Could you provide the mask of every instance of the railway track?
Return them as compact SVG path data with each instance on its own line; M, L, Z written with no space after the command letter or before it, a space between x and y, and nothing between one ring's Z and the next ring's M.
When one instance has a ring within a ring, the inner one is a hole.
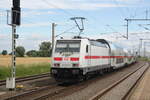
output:
M5 99L3 100L44 100L50 97L51 97L51 98L51 100L54 100L52 99L53 97L54 98L59 95L59 94L64 92L65 91L69 91L77 89L75 90L77 90L85 88L85 87L83 84L85 83L81 83L67 86L60 86L56 84L58 83L54 83L54 84L49 85L51 86L47 86L36 89L22 93Z
M50 77L50 73L45 73L43 74L35 75L23 77L16 78L16 82L20 82L32 80L41 78L46 77ZM1 80L0 82L0 86L5 85L6 84L6 80Z
M3 100L21 100L19 99L24 100L54 100L58 98L62 98L61 97L72 95L70 94L75 93L88 87L89 87L89 85L94 83L99 80L99 78L96 78L89 80L85 82L82 82L80 83L67 86L60 86L55 83L53 84L49 84L51 85L43 87L36 89L32 89L34 90L29 91L19 94L16 95L5 99ZM145 65L141 65L143 66L139 68L138 66L138 69L134 70L135 71L131 73L133 73L142 68ZM92 99L90 98L92 100L98 100L94 98L96 97L93 98ZM100 77L101 80L104 77ZM74 99L77 100L79 99ZM110 76L109 74L108 76Z
M149 67L148 67L150 64L147 63L145 66L145 64L138 68L132 72L125 76L121 79L109 86L101 91L91 98L88 100L125 100L128 95L133 88L138 82L147 70ZM133 75L140 73L139 77L134 81L130 87L128 87L128 89L122 88L123 84L124 84L123 82L132 77L132 79L136 77L133 77ZM125 91L121 91L121 89L123 90L124 89L124 90ZM120 93L122 92L122 94Z
M38 95L40 95L47 92L44 92L50 90L51 90L51 94L53 94L53 95L57 93L55 92L59 90L64 88L59 88L58 90L58 86L57 85L54 85L50 86L46 86L41 88L28 91L14 96L4 99L5 100L21 100L19 99L24 100L35 100L32 98L35 98L35 94L37 99Z

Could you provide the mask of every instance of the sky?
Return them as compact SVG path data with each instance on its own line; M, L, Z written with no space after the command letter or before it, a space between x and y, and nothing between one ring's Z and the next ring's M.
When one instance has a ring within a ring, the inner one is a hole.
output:
M145 39L150 38L150 25L149 21L133 21L129 22L129 39L122 38L126 36L126 23L125 18L150 18L150 0L21 0L21 25L17 27L17 34L19 34L19 39L18 37L16 46L25 46L26 51L33 50L38 50L41 42L46 41L51 41L51 24L56 23L55 31L56 35L61 34L59 38L61 37L68 38L78 35L79 31L74 22L69 18L76 17L83 17L87 19L84 22L84 26L85 28L81 36L86 37L93 39L103 38L120 44L122 46L128 49L138 50L139 46L139 39L141 38ZM12 0L0 0L0 51L5 50L11 52L11 42L12 30L11 26L7 25L7 15L6 11L11 10L12 4ZM143 43L146 42L146 50L150 50L150 40L144 40ZM10 24L11 18L9 15L8 21ZM146 11L148 12L146 17Z

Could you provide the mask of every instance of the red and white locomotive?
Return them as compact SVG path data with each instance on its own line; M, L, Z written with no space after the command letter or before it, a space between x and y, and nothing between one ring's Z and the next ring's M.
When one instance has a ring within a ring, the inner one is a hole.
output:
M85 38L75 38L71 39L60 39L56 41L53 51L52 56L52 62L51 73L54 78L58 81L63 81L61 82L68 81L78 79L82 79L87 77L89 75L95 73L103 73L104 71L108 71L110 70L119 68L132 63L135 62L135 57L127 52L124 51L124 49L109 42L103 39L93 40Z

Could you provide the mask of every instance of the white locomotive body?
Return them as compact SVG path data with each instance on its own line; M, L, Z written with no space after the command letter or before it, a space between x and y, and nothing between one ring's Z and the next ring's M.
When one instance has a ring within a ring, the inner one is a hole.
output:
M73 80L77 79L81 79L86 78L89 74L98 73L104 73L102 72L122 67L126 64L127 64L127 55L123 50L123 49L113 45L112 43L108 43L106 40L102 39L94 40L78 38L79 39L60 39L56 41L53 51L52 58L52 62L51 73L54 78L58 81L67 81L73 79Z

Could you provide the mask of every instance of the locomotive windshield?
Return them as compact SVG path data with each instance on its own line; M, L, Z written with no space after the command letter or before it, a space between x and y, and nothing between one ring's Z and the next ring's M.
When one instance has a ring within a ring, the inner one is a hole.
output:
M80 52L80 40L57 40L55 52L61 52L59 53L64 52Z

